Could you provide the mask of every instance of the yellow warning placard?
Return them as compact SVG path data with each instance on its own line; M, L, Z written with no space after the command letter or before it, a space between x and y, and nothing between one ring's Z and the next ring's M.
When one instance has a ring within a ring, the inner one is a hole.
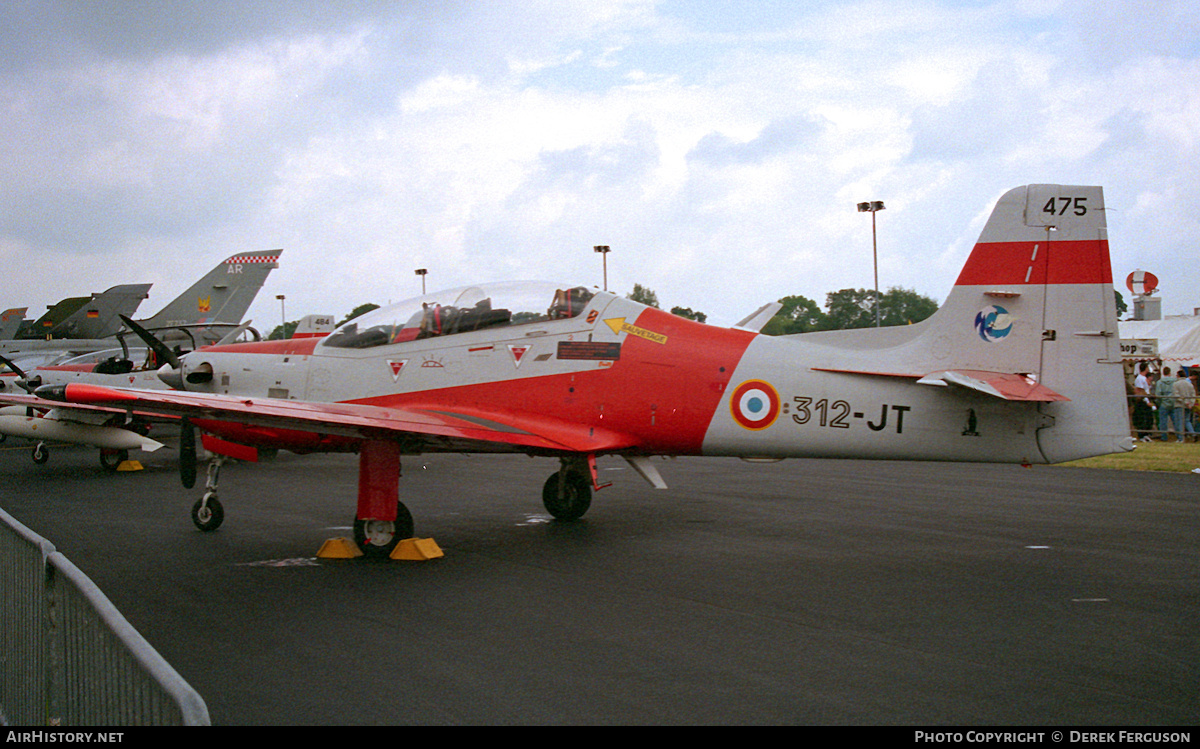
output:
M626 322L626 317L605 319L604 322L616 333L625 332L632 335L661 344L665 344L668 336L638 327Z

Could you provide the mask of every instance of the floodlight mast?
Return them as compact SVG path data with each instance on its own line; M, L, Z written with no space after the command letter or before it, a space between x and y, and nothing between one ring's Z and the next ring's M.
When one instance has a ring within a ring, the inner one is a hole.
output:
M875 213L886 208L882 201L858 202L857 206L858 212L867 212L871 213L872 219L872 238L874 271L875 309L876 324L877 328L881 326L879 299L878 264L877 255L876 224Z
M607 255L611 250L609 246L599 245L601 246L594 246L594 252L601 254L603 261L603 290L607 292Z

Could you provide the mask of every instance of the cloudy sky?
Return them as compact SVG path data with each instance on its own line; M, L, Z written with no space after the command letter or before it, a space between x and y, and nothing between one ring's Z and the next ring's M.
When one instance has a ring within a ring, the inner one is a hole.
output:
M358 303L398 301L421 291L413 269L427 267L430 290L488 280L545 279L599 286L602 266L592 246L609 244L609 288L625 294L638 282L656 291L663 306L691 306L724 325L783 295L802 294L823 303L827 291L872 285L870 217L855 210L857 201L884 200L878 219L880 282L944 299L996 198L1010 187L1036 182L1104 185L1116 282L1138 267L1159 275L1165 314L1189 313L1200 304L1200 190L1200 39L1195 2L970 1L800 2L603 0L376 2L370 0L6 1L0 21L0 222L0 308L29 305L31 318L55 301L125 283L155 283L138 316L153 314L219 260L242 250L284 248L283 259L249 314L266 331L281 320L276 294L286 294L289 319L311 312L343 316Z

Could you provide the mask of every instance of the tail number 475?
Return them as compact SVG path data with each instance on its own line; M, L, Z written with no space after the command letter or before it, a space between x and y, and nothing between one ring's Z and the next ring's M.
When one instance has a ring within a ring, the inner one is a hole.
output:
M1060 216L1065 215L1070 211L1076 216L1083 216L1087 214L1086 197L1051 197L1047 202L1043 208L1043 213L1047 213Z

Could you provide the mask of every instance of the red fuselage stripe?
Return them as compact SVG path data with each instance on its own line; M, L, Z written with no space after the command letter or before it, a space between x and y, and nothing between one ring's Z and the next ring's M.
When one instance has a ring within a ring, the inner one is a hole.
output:
M494 414L544 414L584 428L594 427L629 436L641 451L680 455L701 453L704 437L734 373L754 334L749 332L705 325L654 309L646 309L632 324L655 335L645 339L629 332L625 335L619 360L592 370L361 399L354 402L383 406L436 403L447 411L479 409Z
M311 355L323 336L319 337L296 338L284 340L273 340L208 346L202 349L203 351L214 352L286 355Z

